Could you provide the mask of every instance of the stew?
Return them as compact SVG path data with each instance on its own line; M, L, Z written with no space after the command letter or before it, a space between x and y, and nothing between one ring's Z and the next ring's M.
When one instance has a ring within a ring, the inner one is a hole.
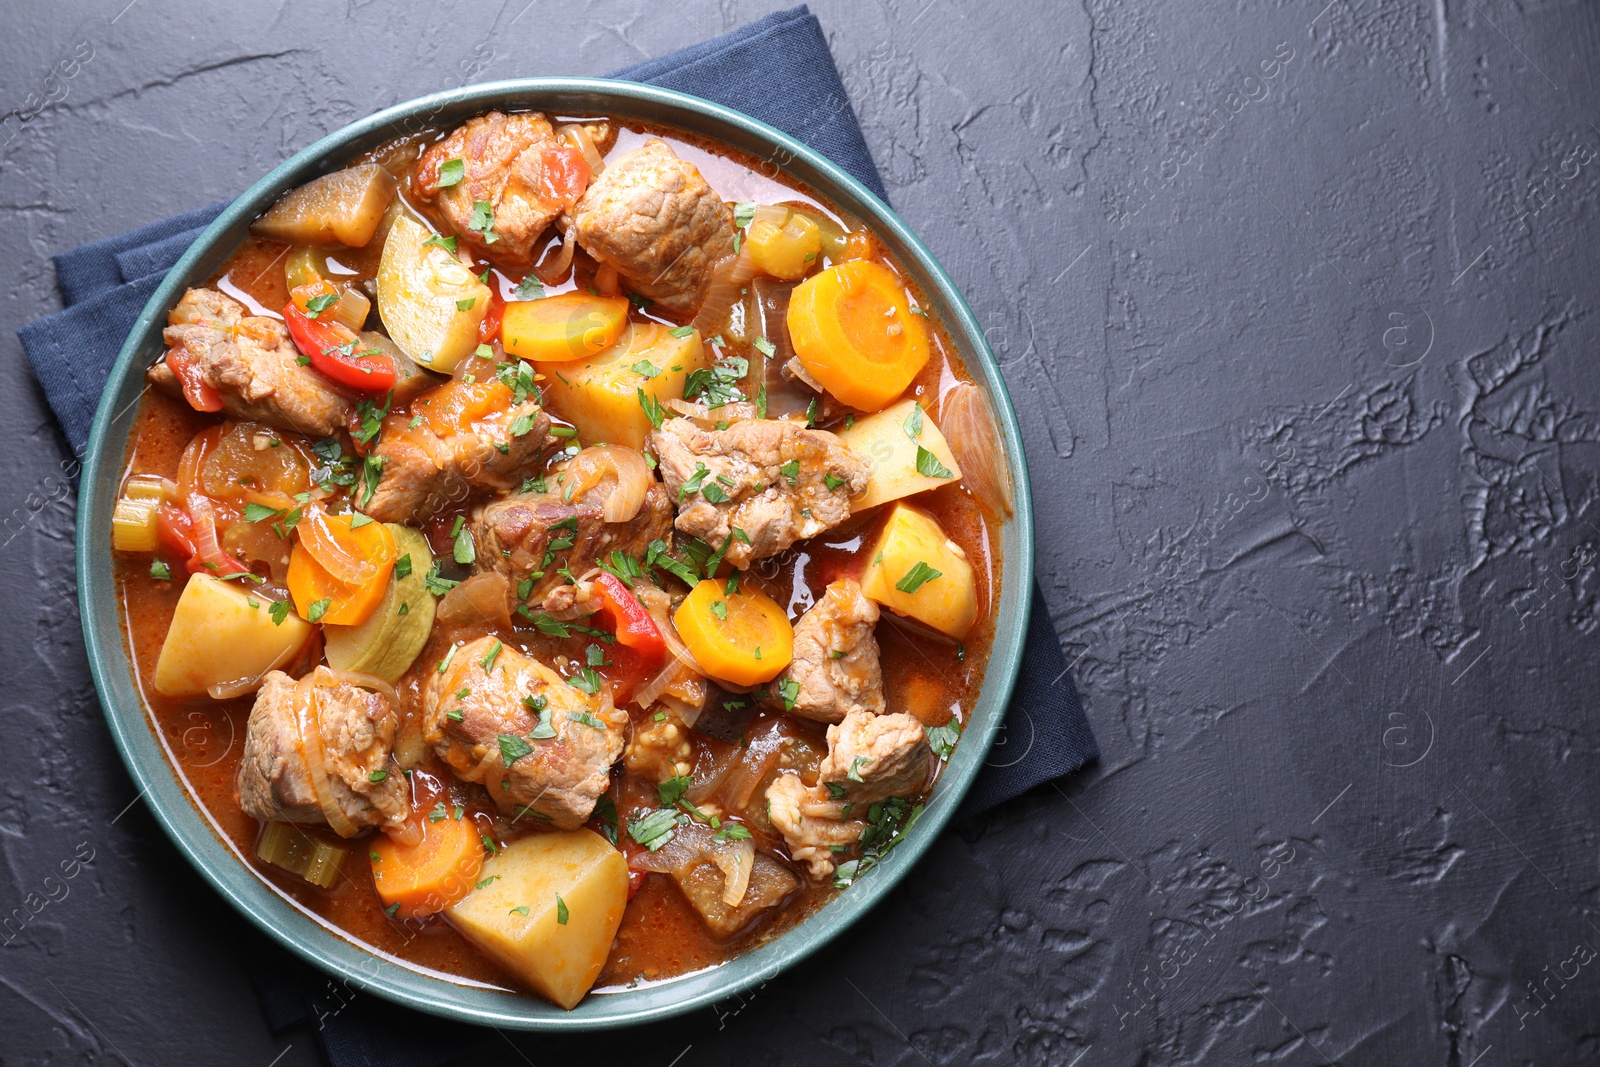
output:
M356 941L419 968L575 1005L585 996L710 967L780 934L866 873L909 827L959 738L984 674L1000 570L998 529L1011 507L1006 469L990 407L915 287L870 232L771 168L686 133L605 119L487 112L458 127L398 138L281 197L215 277L173 306L130 446L112 532L128 646L149 711L195 800L258 876Z

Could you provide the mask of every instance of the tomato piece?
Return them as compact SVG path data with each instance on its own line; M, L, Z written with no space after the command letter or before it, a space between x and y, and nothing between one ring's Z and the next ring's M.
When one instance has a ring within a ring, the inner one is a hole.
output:
M595 580L594 587L601 601L601 611L609 617L619 645L637 652L650 666L659 665L666 655L665 641L652 616L625 583L609 572L602 572Z
M191 521L188 512L183 508L171 503L160 503L157 513L157 529L158 539L163 547L176 558L187 561L196 555Z
M478 327L478 339L481 344L489 344L499 335L506 303L497 288L491 287L491 293L485 315Z
M393 358L377 349L360 350L361 341L341 327L309 318L292 301L284 309L285 323L296 346L310 361L311 367L335 383L363 393L380 394L392 388L398 375Z
M586 190L591 176L589 166L582 153L574 146L564 143L544 148L542 154L544 188L541 193L547 201L567 206L574 204Z
M221 410L223 406L219 392L203 379L198 363L179 348L170 348L164 358L168 367L178 379L187 402L197 411L212 412Z

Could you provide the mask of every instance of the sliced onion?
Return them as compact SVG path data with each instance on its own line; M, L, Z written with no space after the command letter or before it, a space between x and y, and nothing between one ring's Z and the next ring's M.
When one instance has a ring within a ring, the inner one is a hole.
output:
M658 672L634 691L633 700L639 707L647 709L659 699L672 686L688 678L700 677L678 659L669 656ZM685 720L685 725L693 727L692 720ZM698 718L698 708L693 717Z
M723 327L734 304L741 299L744 289L755 275L756 269L747 241L737 255L725 257L714 268L707 295L693 321L693 325L704 336L713 335Z
M333 672L323 667L319 667L295 684L293 695L298 731L310 781L320 809L328 821L330 828L342 837L349 838L357 833L358 829L336 802L333 796L325 760L319 718L314 711L314 688Z
M590 170L591 180L602 173L605 165L603 159L587 129L583 125L574 123L561 126L556 129L556 134L568 139L583 156Z
M849 246L847 232L836 222L820 211L796 208L796 213L801 214L812 220L820 229L824 254L831 260L838 261L844 258Z
M474 574L452 589L440 600L436 609L436 623L452 629L461 629L485 626L506 630L511 630L509 578L498 570Z
M638 513L655 479L639 451L622 445L600 445L584 449L560 466L568 476L563 492L575 499L603 486L609 477L611 485L601 504L603 521L614 523L631 521Z
M699 664L678 635L671 621L670 603L664 595L660 597L640 597L641 601L647 609L661 634L668 651L674 659L683 664L695 675L704 678L707 673Z
M560 284L570 272L575 246L576 224L569 218L559 251L552 254L547 253L544 258L533 266L533 272L544 285L554 286Z
M327 523L327 513L319 506L312 504L306 507L302 519L297 525L300 541L312 558L333 577L347 585L365 585L375 577L376 569L371 563L348 552Z
M745 897L754 865L755 852L753 839L746 838L731 843L732 847L724 850L720 850L711 858L724 875L723 903L729 907L737 907Z
M940 428L962 472L962 480L980 504L998 516L1009 517L1013 510L1011 485L1001 447L999 431L992 412L981 390L970 383L956 384L945 396L941 406Z
M620 290L618 270L613 265L603 264L596 270L593 281L593 287L600 295L608 297L616 296Z

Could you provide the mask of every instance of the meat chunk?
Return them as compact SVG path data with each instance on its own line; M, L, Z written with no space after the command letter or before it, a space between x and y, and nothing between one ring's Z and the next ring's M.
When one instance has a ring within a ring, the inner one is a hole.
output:
M833 434L785 420L753 419L735 422L724 430L705 430L689 418L674 418L650 434L646 446L657 456L660 473L679 505L676 528L720 548L731 536L725 559L742 570L754 560L777 554L797 541L819 534L850 517L850 499L866 491L870 468Z
M351 402L330 388L317 372L298 363L298 353L282 321L248 314L245 306L216 289L189 289L170 314L163 335L171 359L194 366L201 380L217 392L226 411L233 416L316 437L328 437L348 422L354 409ZM153 386L170 388L172 375L165 363L158 363L147 376Z
M844 803L830 797L822 787L806 787L798 775L784 774L777 777L767 791L768 812L771 823L783 836L794 861L806 865L812 878L822 881L834 872L834 847L846 851L858 844L867 825L862 819L843 819Z
M544 115L532 112L509 114L493 111L469 120L421 155L412 187L421 200L436 201L452 230L469 248L498 265L522 269L532 265L541 235L558 216L571 208L589 182L588 166L579 153L555 132ZM461 160L461 178L453 184L441 183L443 165L452 160ZM490 215L479 215L477 204L488 204Z
M455 503L462 501L475 487L504 492L516 486L539 457L547 437L550 422L532 395L503 409L479 416L464 424L458 419L428 415L420 420L396 413L385 417L373 455L381 465L378 485L363 510L378 521L417 525ZM453 382L421 396L412 409L426 413L431 405L461 404L460 391L476 387Z
M573 588L557 570L563 567L580 576L617 550L642 558L650 542L665 537L672 525L671 499L661 484L652 482L636 515L626 522L607 523L603 514L605 499L615 483L599 485L578 493L569 501L563 500L564 491L557 478L565 473L564 464L557 464L544 477L548 492L520 494L500 499L477 508L472 517L472 527L480 566L501 571L516 585L529 578L533 583L519 601L556 610L571 606Z
M615 159L589 187L575 208L576 242L600 263L614 267L633 291L652 300L662 310L675 315L691 315L705 299L715 263L733 252L733 213L691 163L681 159L661 139L652 139Z
M337 831L348 837L363 827L403 823L409 811L409 791L392 757L399 716L384 696L344 681L326 667L319 667L300 683L279 670L268 673L250 713L242 758L236 774L236 792L241 809L258 820L327 825L331 821L317 798L322 791L336 808ZM309 737L302 736L301 715L315 732ZM319 765L324 787L319 789L312 776Z
M616 709L604 690L594 697L574 687L547 666L490 636L455 647L435 670L428 673L423 695L424 739L461 779L482 783L504 813L546 821L560 829L575 829L588 819L599 796L608 788L611 765L622 755L628 715Z
M917 794L928 784L935 766L935 758L921 722L907 713L877 715L855 710L827 731L829 750L818 769L819 780L848 805L864 806L893 796L908 797Z
M817 721L837 724L852 712L880 715L886 707L875 625L879 617L879 607L864 595L856 580L842 577L829 585L821 598L803 615L794 628L793 659L773 690L793 693L791 714Z

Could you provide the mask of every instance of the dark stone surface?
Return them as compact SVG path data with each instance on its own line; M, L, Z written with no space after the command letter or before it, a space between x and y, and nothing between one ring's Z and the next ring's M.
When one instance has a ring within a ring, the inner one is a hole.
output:
M1575 945L1598 945L1593 635L1600 624L1600 370L1595 369L1596 7L1553 0L1319 0L1289 4L816 2L897 206L962 284L1001 356L1026 428L1038 503L1040 571L1106 758L1065 790L1048 788L947 835L897 894L842 943L722 1012L585 1041L516 1038L527 1062L960 1064L1418 1063L1457 1067L1589 1061L1600 1055L1600 966L1579 966ZM313 1063L307 1031L272 1038L232 953L246 929L168 845L134 794L105 731L84 662L72 588L70 465L11 329L58 306L48 254L231 194L313 138L373 109L464 80L606 69L708 36L779 6L770 2L538 4L235 4L116 0L6 6L0 16L0 396L7 761L0 773L0 913L55 896L0 953L0 1063ZM523 1062L489 1033L484 1062ZM60 864L92 849L92 860L63 882Z

